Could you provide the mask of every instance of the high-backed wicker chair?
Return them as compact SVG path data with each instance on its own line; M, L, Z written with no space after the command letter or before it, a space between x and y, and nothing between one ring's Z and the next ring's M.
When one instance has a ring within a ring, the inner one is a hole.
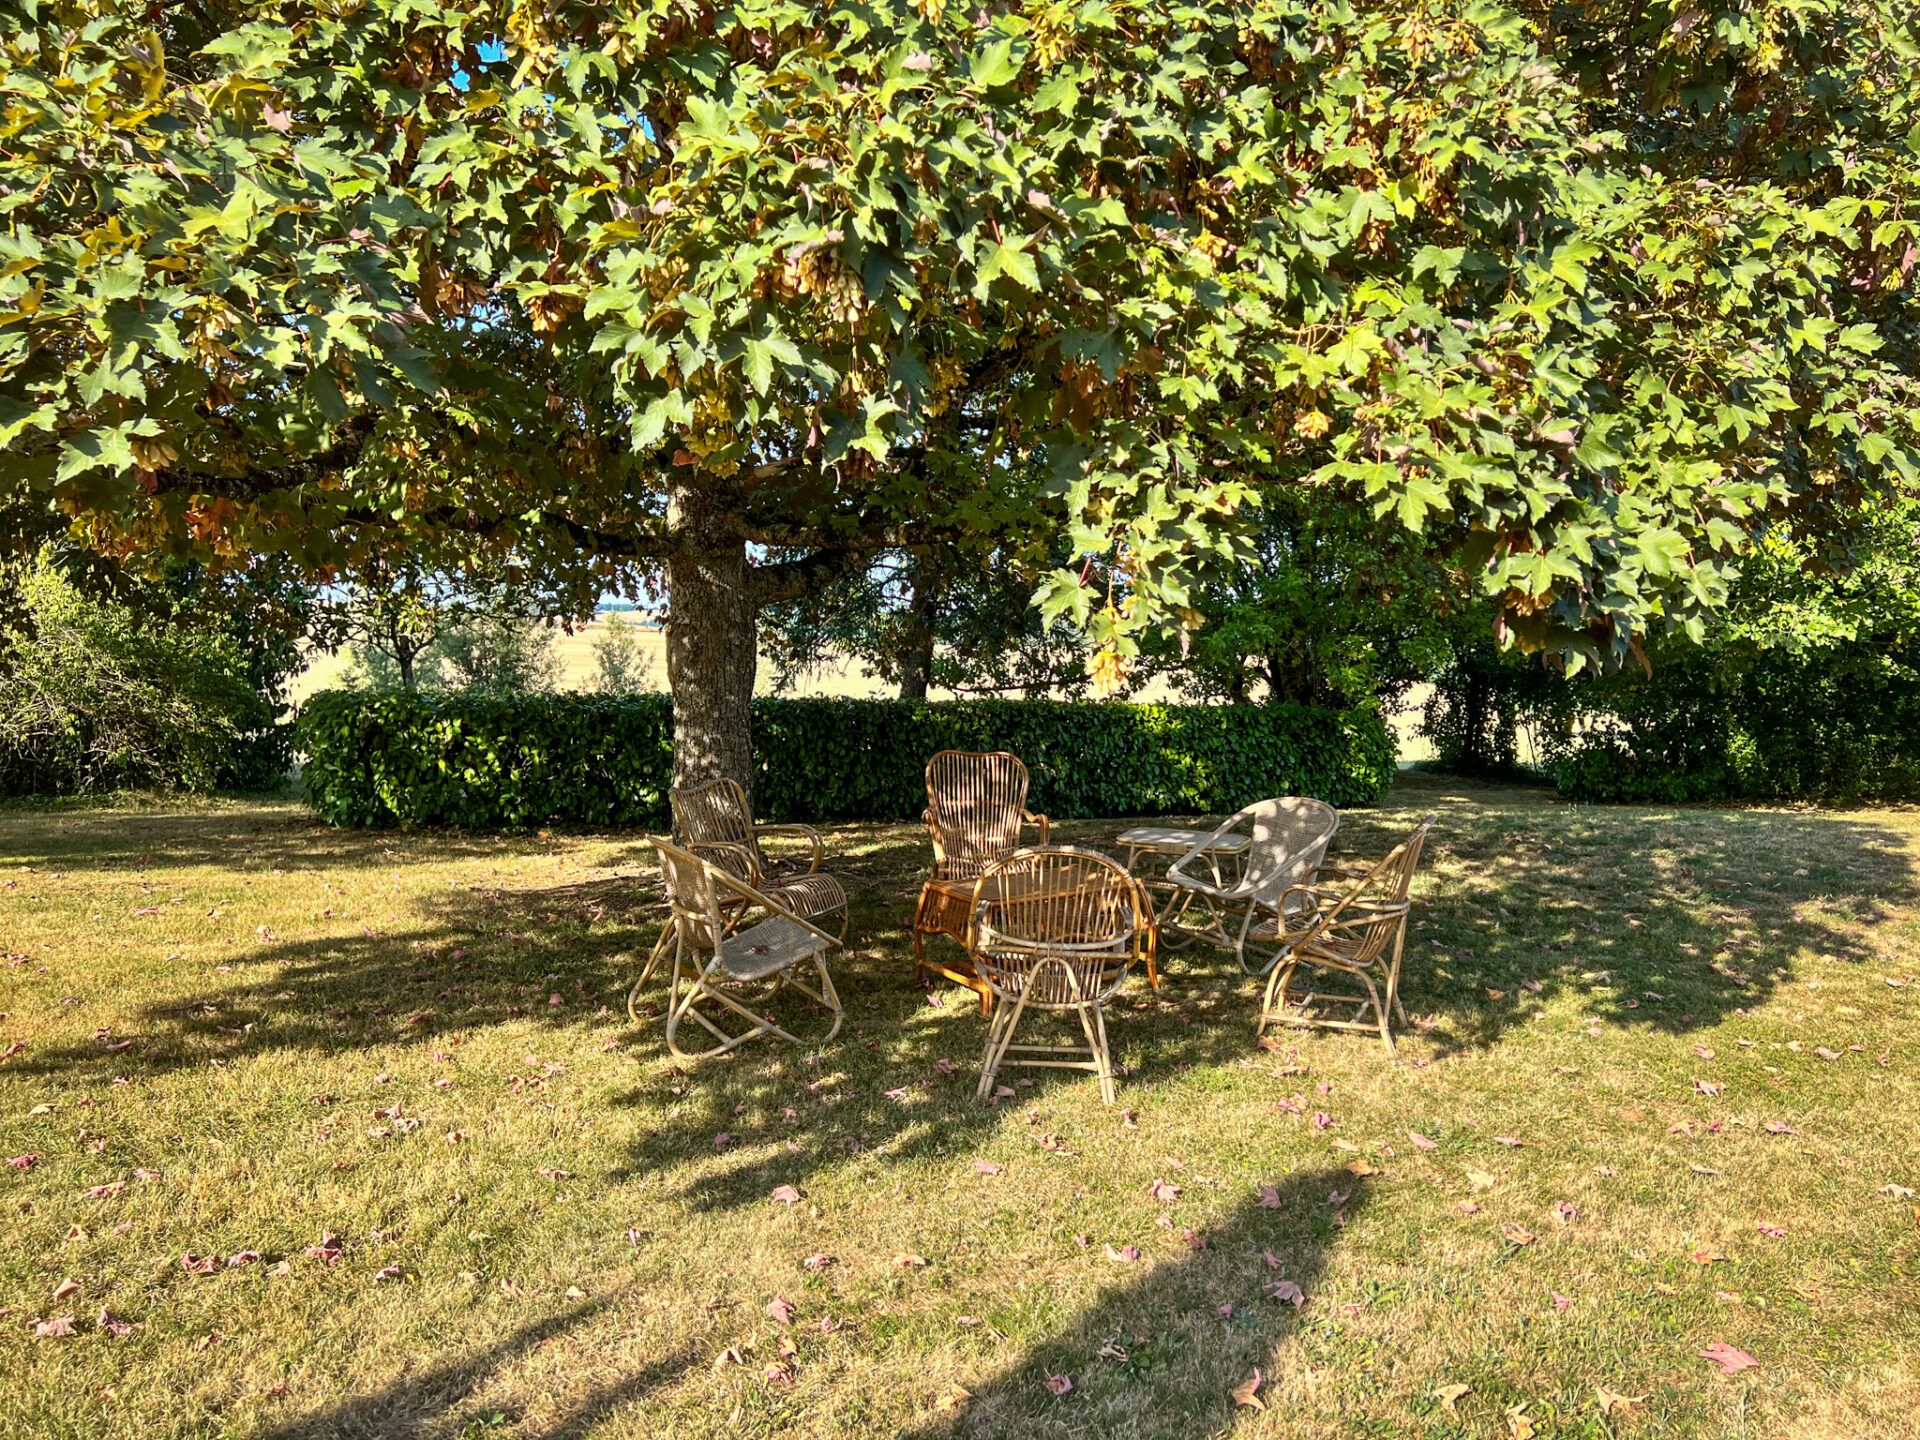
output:
M991 992L967 958L944 962L927 959L924 941L927 935L945 935L966 946L972 915L974 882L989 866L1019 849L1023 826L1033 824L1043 847L1050 837L1050 820L1025 809L1031 781L1026 764L1008 752L938 751L926 766L928 805L924 815L933 850L933 868L920 893L912 929L916 978L926 969L978 991L983 1015L992 1006Z
M1340 821L1333 807L1313 798L1285 797L1260 801L1239 811L1170 865L1163 880L1154 884L1169 896L1159 919L1164 932L1176 932L1232 950L1246 974L1265 974L1280 958L1286 925L1281 902L1319 868ZM1224 875L1216 862L1219 840L1243 832L1249 841L1236 874Z
M1125 981L1133 964L1152 955L1156 935L1151 898L1141 884L1115 861L1094 852L1065 846L1028 849L988 865L975 884L969 949L981 981L999 1001L989 1025L977 1098L989 1099L1002 1065L1084 1069L1098 1075L1103 1102L1113 1104L1116 1086L1102 1007ZM1074 1012L1085 1036L1086 1046L1015 1044L1013 1038L1022 1015L1030 1008Z
M804 824L755 824L744 789L733 779L721 778L699 786L670 790L669 799L678 835L692 853L777 899L802 918L836 929L844 940L848 921L847 898L839 879L820 870L825 845L818 831ZM761 847L762 836L795 835L808 841L809 857L805 860L772 860ZM629 1013L635 1015L638 995L663 958L671 941L671 927L663 931L629 995ZM723 900L723 911L736 918L745 908L735 899Z
M1411 883L1425 842L1435 822L1431 815L1383 859L1367 868L1322 867L1311 884L1289 890L1280 907L1286 926L1280 941L1283 953L1267 984L1257 1034L1273 1023L1351 1030L1377 1030L1390 1053L1395 1047L1391 1021L1407 1022L1399 991ZM1359 982L1365 993L1341 990L1290 993L1294 978L1301 967ZM1332 1019L1310 1013L1322 1005L1354 1007L1349 1019Z
M740 983L768 980L799 991L833 1012L833 1025L820 1044L837 1034L845 1015L828 970L827 955L843 942L787 907L782 901L715 864L663 839L651 839L659 856L671 912L669 927L673 957L666 1025L667 1047L676 1058L691 1060L724 1053L762 1035L773 1034L797 1044L807 1043L768 1015L748 1007L735 993ZM677 1043L680 1026L690 1018L718 1042L703 1051L687 1052ZM753 1023L749 1029L733 1034L717 1023L728 1011ZM796 972L808 963L817 971L817 989L800 980ZM743 926L742 916L757 913L765 917ZM704 1004L717 1012L711 1017L699 1008Z
M737 781L723 777L699 786L668 792L676 826L690 851L762 889L805 918L824 922L835 916L843 938L847 919L847 897L839 880L819 868L824 857L824 840L815 828L801 823L756 824L744 790ZM794 835L808 841L809 853L807 860L771 860L761 846L763 836Z

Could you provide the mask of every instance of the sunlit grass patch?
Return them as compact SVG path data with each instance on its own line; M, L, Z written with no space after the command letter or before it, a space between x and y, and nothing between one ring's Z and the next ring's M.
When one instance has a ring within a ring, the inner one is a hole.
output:
M330 832L290 805L0 809L0 1161L0 1413L4 1435L1489 1435L1724 1434L1905 1435L1920 1396L1920 1199L1920 918L1920 813L1603 810L1563 806L1542 793L1409 776L1385 807L1347 815L1338 848L1377 856L1424 812L1441 814L1409 947L1408 1006L1422 1022L1392 1059L1365 1037L1298 1034L1256 1049L1254 986L1204 949L1170 957L1164 991L1129 990L1110 1020L1126 1076L1110 1110L1087 1079L1041 1078L995 1108L970 1099L984 1027L965 992L914 988L905 924L926 851L913 827L848 827L828 837L854 901L853 949L835 962L848 1026L818 1054L763 1042L713 1065L673 1066L658 1015L636 1030L621 1002L657 927L655 870L638 836L477 837ZM1719 1341L1759 1362L1729 1377L1699 1353ZM1119 822L1063 826L1073 843L1109 844Z

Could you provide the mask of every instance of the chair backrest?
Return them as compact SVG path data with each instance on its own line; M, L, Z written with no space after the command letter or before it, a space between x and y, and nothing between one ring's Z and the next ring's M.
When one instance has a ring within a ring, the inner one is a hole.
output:
M1018 850L1022 819L1030 786L1029 770L1017 756L1007 752L965 752L948 750L936 753L927 764L928 817L936 838L936 873L943 878L975 878L991 863Z
M976 882L974 913L969 945L981 974L1004 995L1027 989L1029 1001L1067 1004L1079 998L1091 999L1111 988L1142 953L1142 936L1152 943L1153 911L1151 900L1136 878L1109 857L1075 847L1053 846L1028 849L988 864ZM1078 984L1069 984L1066 971L1071 970Z
M1339 813L1327 803L1309 797L1284 797L1261 801L1241 811L1228 826L1243 823L1250 827L1251 837L1240 891L1257 903L1272 906L1290 886L1305 883L1312 871L1320 866L1339 825Z
M1363 965L1380 956L1400 932L1410 911L1410 888L1424 844L1437 818L1429 815L1408 837L1368 870L1321 918L1319 929L1340 937L1343 944L1351 949L1350 959Z
M708 864L689 851L657 837L648 837L661 861L664 886L671 911L671 922L687 949L716 954L723 931L716 887Z
M766 870L765 858L759 847L747 797L742 786L731 778L720 778L691 788L670 790L669 799L678 833L692 846L731 846L743 851L750 864L750 873L739 874L741 878L757 882ZM734 873L740 869L738 858L719 850L705 857Z

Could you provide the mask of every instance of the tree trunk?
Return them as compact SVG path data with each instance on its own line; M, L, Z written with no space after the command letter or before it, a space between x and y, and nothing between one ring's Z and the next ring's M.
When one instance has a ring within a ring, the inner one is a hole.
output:
M901 700L926 700L929 689L936 643L936 628L941 582L931 561L924 555L913 561L912 588L904 620L899 659Z
M674 707L674 786L680 788L729 777L751 791L751 703L757 667L757 603L744 542L707 509L696 492L677 489L671 500L671 518L682 542L668 562L669 614L666 639L667 676Z

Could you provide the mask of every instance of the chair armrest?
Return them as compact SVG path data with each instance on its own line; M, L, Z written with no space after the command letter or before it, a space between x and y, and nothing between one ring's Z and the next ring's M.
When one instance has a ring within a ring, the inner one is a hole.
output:
M801 916L783 902L741 879L716 867L712 873L716 884L730 890L769 913L789 920L828 942L837 949L845 945L842 940Z
M800 823L783 823L779 824L757 824L754 828L756 838L770 836L801 836L808 841L811 851L808 873L818 872L824 857L824 842L819 832L811 826Z
M1047 816L1022 809L1022 816L1023 822L1033 824L1038 830L1039 844L1044 845L1049 843L1051 828L1051 821Z

